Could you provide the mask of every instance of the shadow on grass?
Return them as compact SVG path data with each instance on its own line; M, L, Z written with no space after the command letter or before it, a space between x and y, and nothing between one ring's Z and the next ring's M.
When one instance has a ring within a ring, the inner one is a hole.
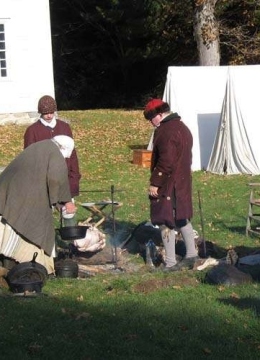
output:
M240 219L236 220L236 224L238 223L242 223L245 225L243 226L237 226L227 225L226 222L222 221L217 221L213 222L215 226L222 228L220 229L225 229L231 232L241 235L246 235L246 224L247 218L245 217L241 217Z
M249 309L253 310L258 317L260 316L260 298L246 297L245 298L241 298L239 299L235 298L231 299L233 298L225 299L227 298L219 299L219 303L220 302L226 305L231 305L241 310Z
M241 217L240 222L241 223L243 222L245 225L243 226L237 226L227 225L225 222L221 221L214 222L214 225L222 229L226 229L229 232L240 235L245 236L246 236L246 220L247 221L246 217ZM255 247L247 246L237 246L233 248L238 254L241 258L241 256L245 256L250 254L259 252L260 250L260 245L259 247L253 246ZM248 238L249 239L256 240L260 237L254 234L250 234ZM227 251L227 249L219 248L221 252L222 250ZM236 223L238 222L236 219Z
M146 150L148 146L148 144L141 144L139 145L131 145L127 146L132 150L135 150L142 149Z
M0 312L1 324L0 333L1 355L3 359L21 358L25 360L33 359L56 359L62 357L63 360L72 359L106 359L110 360L134 359L138 360L172 358L174 352L174 357L187 360L198 359L231 359L256 358L259 353L257 346L258 334L249 328L244 329L244 323L248 318L248 314L241 320L226 322L232 315L228 309L222 309L220 313L212 311L212 305L208 299L206 287L206 296L201 296L198 308L192 305L197 292L191 288L186 291L179 291L171 287L160 292L144 295L131 293L131 284L118 277L99 282L98 290L92 285L91 280L85 282L84 288L80 287L78 281L52 281L48 286L49 296L31 299L13 298L0 298L1 308ZM230 302L223 298L222 303L235 306L240 309L254 308L259 316L260 304L256 299L246 299Z
M246 230L247 218L245 217L240 217L240 219L236 220L236 223L243 223L244 225L245 226L240 226L236 225L232 226L233 225L228 225L223 221L218 221L213 223L222 229L226 229L228 231L239 235L246 236ZM251 234L253 235L249 235L253 238L259 239L259 236L255 235ZM252 229L256 229L257 225L252 223Z

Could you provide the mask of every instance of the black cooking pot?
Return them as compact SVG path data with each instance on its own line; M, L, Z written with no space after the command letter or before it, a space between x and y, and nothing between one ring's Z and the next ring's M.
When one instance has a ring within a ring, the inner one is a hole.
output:
M39 253L35 252L32 261L28 262L23 262L16 265L9 271L6 277L6 279L9 285L15 283L15 284L20 283L25 284L23 283L37 282L41 282L44 284L48 276L47 269L42 265L36 262L35 260L38 254Z
M55 273L57 277L66 278L77 278L79 269L77 263L71 259L63 259L65 260L60 260L55 263Z
M88 227L86 226L69 226L67 227L60 227L59 230L62 240L74 240L78 239L85 238Z

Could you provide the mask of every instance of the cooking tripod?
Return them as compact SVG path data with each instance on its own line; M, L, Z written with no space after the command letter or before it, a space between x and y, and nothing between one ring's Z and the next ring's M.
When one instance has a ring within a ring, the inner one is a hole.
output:
M87 219L82 222L83 224L87 224L91 222L95 222L95 226L97 227L103 223L105 221L110 219L113 220L113 213L119 209L123 204L121 202L117 202L110 200L109 201L105 201L91 202L81 203L81 206L90 212L91 214ZM94 221L97 220L96 222Z
M96 219L99 219L95 224L96 228L100 225L105 221L111 219L113 224L113 240L114 244L111 243L112 247L112 251L113 261L115 264L115 268L117 268L117 249L115 241L116 226L115 225L115 213L118 209L122 207L123 203L114 200L114 193L123 191L124 190L115 189L114 185L111 185L110 194L112 199L107 201L103 201L91 202L81 203L81 206L88 210L91 214L87 219L82 222L82 224L88 224ZM104 190L91 190L89 191L80 191L83 192L108 192Z

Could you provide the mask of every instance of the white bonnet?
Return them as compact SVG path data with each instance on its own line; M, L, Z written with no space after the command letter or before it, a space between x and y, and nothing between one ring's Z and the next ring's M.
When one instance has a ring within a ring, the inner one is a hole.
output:
M74 140L70 137L66 135L58 135L52 138L52 140L58 145L61 152L64 157L65 158L69 158L74 148Z

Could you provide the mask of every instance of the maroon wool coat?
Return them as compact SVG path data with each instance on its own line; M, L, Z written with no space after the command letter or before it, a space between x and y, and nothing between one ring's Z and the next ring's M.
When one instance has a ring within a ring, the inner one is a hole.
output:
M24 137L24 149L33 143L43 140L53 138L54 136L61 135L66 135L73 138L72 132L70 126L65 122L56 118L57 123L53 130L51 127L45 126L39 120L28 127L25 132ZM79 170L79 166L78 161L76 150L74 149L72 153L70 158L65 159L67 164L69 181L71 194L72 197L79 195L79 181L81 177Z
M172 113L164 118L159 127L155 130L154 135L153 148L151 164L151 170L150 185L164 189L164 185L171 174L170 180L173 187L174 198L175 218L176 220L189 219L193 216L192 201L192 180L191 175L192 153L193 138L191 133L187 126L181 121L181 119L177 113Z

